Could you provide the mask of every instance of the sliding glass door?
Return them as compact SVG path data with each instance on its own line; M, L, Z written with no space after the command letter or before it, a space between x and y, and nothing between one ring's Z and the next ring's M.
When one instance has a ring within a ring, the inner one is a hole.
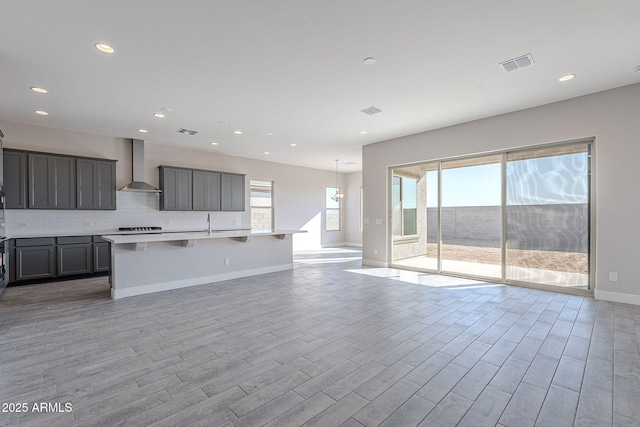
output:
M582 143L535 150L507 153L506 166L506 279L511 281L528 282L588 289L589 252L589 145Z
M503 282L525 283L589 289L591 141L532 148L470 158L446 160L395 168L392 172L392 259L394 265L464 276L482 277Z
M501 224L501 155L442 162L441 167L441 198L442 202L441 215L441 247L442 271L477 276L501 278L501 245L502 241Z

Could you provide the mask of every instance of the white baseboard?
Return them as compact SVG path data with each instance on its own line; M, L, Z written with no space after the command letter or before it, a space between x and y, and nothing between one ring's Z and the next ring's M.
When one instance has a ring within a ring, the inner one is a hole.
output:
M352 247L362 248L362 243L356 243L350 242L352 243L344 243L343 246Z
M600 291L596 289L594 292L594 298L600 300L622 303L624 303L636 305L640 305L640 295L629 294L621 293L606 291Z
M386 262L381 261L366 259L362 259L362 264L364 265L376 267L386 268L390 265Z
M116 299L139 295L200 285L235 279L269 273L294 269L292 264L279 265L253 269L221 274L160 283L119 289L111 288L111 298Z

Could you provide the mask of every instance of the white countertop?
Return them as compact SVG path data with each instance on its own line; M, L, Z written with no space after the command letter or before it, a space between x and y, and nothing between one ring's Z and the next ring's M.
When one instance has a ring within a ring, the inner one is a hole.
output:
M30 234L13 234L7 237L11 239L24 238L69 237L72 236L101 236L124 235L157 234L184 233L199 233L199 230L178 230L134 231L123 231L111 229L106 229L104 230L96 230L76 232L67 232ZM223 231L237 231L235 230L215 230L216 232ZM247 229L242 229L245 231L250 231Z
M231 238L243 238L261 236L280 236L307 232L303 230L285 230L275 229L277 230L265 231L237 230L212 230L210 234L208 231L192 232L174 232L147 234L114 235L110 234L101 236L106 240L114 244L144 243L155 242L180 241L193 240Z

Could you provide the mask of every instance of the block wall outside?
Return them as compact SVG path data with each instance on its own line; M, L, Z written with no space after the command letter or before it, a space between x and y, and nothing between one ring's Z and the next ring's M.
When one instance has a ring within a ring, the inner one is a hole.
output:
M508 221L507 226L508 248L515 249L565 251L586 253L588 248L587 234L588 228L588 204L549 204L547 205L514 205L507 208ZM471 206L467 207L446 207L442 209L442 235L444 243L459 244L484 242L487 246L499 246L501 239L501 210L499 206ZM431 224L437 224L437 208L427 208L428 240L437 240L437 227Z

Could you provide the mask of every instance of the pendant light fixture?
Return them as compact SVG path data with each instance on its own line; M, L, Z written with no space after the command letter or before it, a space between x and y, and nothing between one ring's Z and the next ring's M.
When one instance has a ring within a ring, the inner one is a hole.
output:
M338 188L338 159L335 160L336 164L335 181L335 185L336 193L334 193L331 197L334 201L338 201L343 198L344 198L344 194L339 192Z

